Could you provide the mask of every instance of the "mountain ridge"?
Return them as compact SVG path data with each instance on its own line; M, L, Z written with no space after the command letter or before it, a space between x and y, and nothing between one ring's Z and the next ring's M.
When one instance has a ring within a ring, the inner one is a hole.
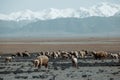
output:
M107 3L100 3L102 4L95 5L89 8L85 8L81 7L80 8L75 10L75 9L70 8L64 9L54 9L56 8L45 9L41 11L32 11L28 9L26 10L15 12L13 12L9 14L1 14L0 12L0 20L11 20L15 21L28 20L45 20L61 18L83 18L95 16L103 17L107 17L114 16L118 13L120 13L120 5Z
M62 18L50 20L38 20L34 22L25 22L23 21L19 22L13 21L0 21L0 25L3 25L1 26L0 27L0 37L18 37L41 37L46 36L44 37L57 36L61 37L64 36L95 36L119 36L120 34L119 29L120 31L120 17L112 16L110 17L95 17L79 18Z

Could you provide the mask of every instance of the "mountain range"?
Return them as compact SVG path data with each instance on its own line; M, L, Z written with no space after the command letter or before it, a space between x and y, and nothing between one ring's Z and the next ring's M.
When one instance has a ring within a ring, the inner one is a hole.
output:
M60 9L62 10L52 8L48 9L38 12L34 12L30 10L28 10L16 12L11 13L7 15L8 14L0 14L0 37L52 37L71 37L90 36L111 36L109 37L115 36L119 36L120 34L120 6L115 4L113 4L104 3L88 8L81 8L77 10L73 9Z
M25 20L46 20L50 19L65 18L82 18L95 16L106 17L114 16L118 14L119 12L120 14L120 5L107 3L103 3L96 5L89 8L85 8L81 7L80 8L76 10L71 8L63 9L54 9L56 8L45 9L41 11L32 11L28 9L26 10L15 12L13 12L9 14L2 14L1 12L0 16L0 20L12 20L16 21Z

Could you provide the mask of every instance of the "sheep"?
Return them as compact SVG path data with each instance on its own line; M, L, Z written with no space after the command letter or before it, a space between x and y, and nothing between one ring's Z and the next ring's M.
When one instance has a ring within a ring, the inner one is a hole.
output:
M54 59L58 58L58 54L55 52L51 52L51 55Z
M77 58L73 55L71 57L72 64L74 68L75 67L78 68L78 62Z
M41 66L45 66L46 69L48 67L48 63L49 59L47 56L43 55L42 56L38 56L33 62L34 66L40 68Z
M39 55L45 55L45 52L41 51L40 53L39 51Z
M23 57L30 57L30 55L28 51L24 51L26 52L22 52Z
M20 57L23 57L23 54L21 52L17 52L16 55Z
M34 67L38 67L39 65L39 61L40 60L36 59L34 60L33 61Z
M45 54L47 57L50 57L50 52L48 51L46 51Z
M79 51L79 56L80 54L81 58L85 58L86 53L83 49L82 51Z
M120 58L120 53L116 53L118 54L118 58Z
M118 58L120 63L120 53L118 53Z
M118 54L116 54L110 53L110 57L117 59L118 59L119 55L118 57Z
M69 55L74 55L74 57L78 58L78 51L73 51L69 52L71 54Z
M61 54L59 51L56 52L58 56L59 58Z
M10 57L5 57L5 62L11 62L12 61L12 57L8 56Z
M61 53L61 57L64 59L68 59L70 57L68 55L69 53L65 51L62 51Z
M118 53L118 56L120 56L120 53Z
M104 51L99 51L95 52L97 51L92 51L92 53L95 59L99 59L106 58L108 57L108 53Z
M18 56L15 54L10 55L13 57L14 57Z

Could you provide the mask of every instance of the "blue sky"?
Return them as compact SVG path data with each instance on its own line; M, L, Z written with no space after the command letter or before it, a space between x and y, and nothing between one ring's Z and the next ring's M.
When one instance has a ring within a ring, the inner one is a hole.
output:
M35 11L39 11L44 9L53 8L62 9L66 8L70 8L79 9L79 7L89 7L100 3L103 2L113 3L120 4L120 0L0 0L0 13L9 13L17 11L29 9Z

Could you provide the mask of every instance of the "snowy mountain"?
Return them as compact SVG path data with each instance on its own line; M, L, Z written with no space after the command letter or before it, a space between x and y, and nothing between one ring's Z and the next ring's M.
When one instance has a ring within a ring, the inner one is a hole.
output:
M43 10L42 11L38 11L34 12L36 11L27 10L15 12L8 14L0 14L0 20L11 20L15 21L28 20L46 20L60 18L83 18L95 16L106 17L114 16L115 15L119 12L120 12L120 5L114 4L105 3L101 3L101 4L96 5L89 8L83 8L81 7L78 9L77 10L69 8L67 9L56 9L52 8Z

